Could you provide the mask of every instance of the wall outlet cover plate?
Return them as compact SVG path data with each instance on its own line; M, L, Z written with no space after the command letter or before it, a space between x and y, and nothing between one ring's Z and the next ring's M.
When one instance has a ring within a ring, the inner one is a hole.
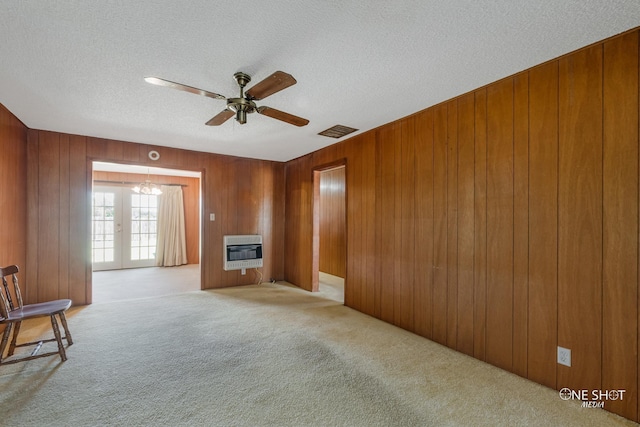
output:
M557 349L557 363L563 365L570 367L571 365L571 350L569 349L558 346Z

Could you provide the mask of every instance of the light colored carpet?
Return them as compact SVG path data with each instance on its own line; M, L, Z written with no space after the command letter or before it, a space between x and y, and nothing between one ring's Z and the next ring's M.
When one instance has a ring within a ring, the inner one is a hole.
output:
M340 277L328 274L329 273L319 272L319 291L321 291L325 297L339 302L344 304L344 279Z
M68 360L62 364L57 357L0 367L0 424L18 426L159 426L496 426L500 425L575 426L635 425L603 410L581 408L577 402L560 400L558 393L345 307L321 293L312 294L283 283L187 293L112 303L97 304L74 310L68 320L75 343L67 350Z
M152 296L168 295L200 290L200 264L190 264L174 267L153 267L117 270L94 271L92 277L93 304L99 303L119 301L130 299L146 298Z

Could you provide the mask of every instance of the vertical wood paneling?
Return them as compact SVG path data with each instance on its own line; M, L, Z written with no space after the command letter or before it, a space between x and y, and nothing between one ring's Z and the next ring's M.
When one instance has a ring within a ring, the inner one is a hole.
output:
M513 170L513 79L509 78L487 88L487 302L486 361L507 370L512 370L513 331Z
M295 263L285 262L285 279L311 292L313 285L312 280L313 208L313 167L312 156L307 156L290 161L287 165L286 178L287 194L285 215L287 219L287 226L285 230L285 248L287 252L287 259L293 258L300 261Z
M59 277L58 272L60 261L59 249L60 245L60 201L59 197L60 183L60 135L52 132L43 132L40 137L38 161L39 165L38 190L39 194L38 217L38 240L39 240L37 257L38 261L38 288L37 297L38 301L44 301L57 299L59 294Z
M149 148L146 149L146 151L142 151L142 144L125 144L123 147L123 161L133 163L141 164L147 161Z
M602 308L602 177L602 46L598 45L559 60L559 143L558 284L558 345L572 350L572 367L558 366L557 387L596 389L601 388Z
M346 239L349 243L349 248L345 248L345 276L349 277L348 283L345 283L345 291L344 304L354 308L359 311L366 313L363 290L364 286L362 279L366 261L365 252L362 248L363 244L363 229L359 227L346 228L346 223L351 221L353 217L353 212L364 212L363 203L363 189L361 180L363 175L362 160L357 161L354 155L355 151L363 145L363 140L361 136L355 140L355 144L349 144L345 145L344 157L353 159L348 164L349 174L345 173L345 191L347 186L351 189L349 195L345 194L345 223ZM347 196L350 201L347 203Z
M366 266L366 252L364 248L364 231L362 227L346 227L347 222L353 223L354 217L365 210L364 203L364 189L362 181L363 171L363 160L356 155L356 151L364 145L362 137L358 137L355 143L345 145L345 157L349 159L348 163L349 173L345 173L345 189L349 186L349 203L345 205L345 227L347 234L345 242L349 241L348 253L345 253L345 276L349 274L349 283L345 283L345 304L367 314L366 297L363 291L366 287L363 282L364 270ZM345 191L345 202L347 196Z
M474 312L471 308L474 304L474 190L475 185L474 174L474 132L475 128L474 123L474 96L473 92L458 99L458 224L457 246L458 250L458 292L457 297L458 315L456 321L458 326L457 331L457 350L467 354L473 356L474 346Z
M363 164L362 186L363 190L363 212L353 212L353 218L357 217L357 221L349 222L346 227L350 230L355 227L358 222L363 228L363 256L367 259L361 280L363 299L365 306L365 313L372 315L376 312L375 285L377 258L377 251L371 248L375 248L376 236L375 226L377 221L376 198L376 144L375 133L371 132L364 136L365 140L361 150L358 150L356 155L362 158ZM348 165L347 177L354 176ZM351 252L350 242L347 242L347 250ZM351 212L351 206L348 199L347 206ZM352 277L348 276L346 281L350 283ZM349 198L350 191L349 186L346 191ZM354 158L350 157L349 162Z
M263 268L264 274L267 276L262 278L267 281L274 276L274 268L273 247L274 235L272 227L272 215L274 207L273 189L274 183L274 173L273 169L268 167L267 163L261 163L259 172L256 177L262 180L256 184L262 188L262 199L260 216L260 232L263 237L263 253L265 268Z
M2 221L0 221L0 265L5 266L17 264L22 271L20 279L25 282L27 247L26 237L27 233L27 200L24 195L27 191L27 128L10 112L0 104L0 183L10 183L10 185L0 185L0 206L2 206Z
M87 141L87 153L88 157L96 159L108 159L114 161L124 161L124 146L127 144L120 141L89 137ZM143 157L143 162L147 162L149 159L145 154Z
M234 185L239 177L238 163L239 159L225 159L223 162L225 172L223 184L228 190L223 193L224 200L223 217L223 226L225 231L224 235L230 235L243 234L239 229L238 205L239 201L238 199L240 191L239 186ZM221 286L236 286L239 282L240 271L235 271L223 271L221 278Z
M187 262L190 264L198 264L200 255L200 230L202 221L201 218L200 193L201 195L200 186L201 183L199 178L189 178L185 177L180 179L185 181L186 185L182 187L185 206L185 228L187 247ZM207 220L209 219L207 215Z
M244 159L238 159L233 165L236 174L234 179L237 183L235 197L229 198L236 203L227 213L229 219L233 218L235 222L236 234L257 234L256 216L251 215L251 211L244 210L239 207L244 206L252 206L254 199L254 190L253 185L254 168L251 168L248 161ZM241 174L245 179L240 180Z
M70 240L70 181L69 171L70 167L70 156L69 135L64 134L59 136L59 157L60 161L59 166L60 175L59 190L59 222L58 226L59 232L59 241L58 250L59 254L58 277L58 281L59 285L57 298L69 298L69 274Z
M311 265L311 291L319 291L319 265L320 237L319 233L320 225L319 221L320 213L319 211L320 207L320 188L319 184L320 178L320 171L315 169L312 172L313 176L312 199L312 211L311 215L312 223L312 241L311 248L312 252Z
M90 247L89 243L91 230L89 226L90 210L91 201L89 196L90 190L87 183L86 137L71 135L69 139L69 221L71 225L69 232L69 281L68 285L69 297L75 304L91 303L92 289L91 284Z
M336 161L334 160L341 157L338 154L338 144L334 144L329 146L312 153L311 154L312 162L314 166L321 166Z
M528 165L529 158L528 147L528 73L522 73L514 78L514 139L513 143L514 157L514 175L513 181L514 200L513 205L514 211L513 262L513 372L523 377L527 377L527 369L528 285Z
M552 62L529 71L529 213L528 332L528 378L552 388L556 387L557 306L557 244L558 228L557 224L558 202L558 62Z
M285 232L285 246L288 256L297 260L294 262L285 263L285 279L302 287L301 279L299 276L299 265L304 259L299 253L299 241L301 232L299 224L300 220L300 199L301 185L299 160L294 160L287 163L286 168L286 190L287 196L285 202L285 214L287 221Z
M272 187L273 189L273 209L269 226L272 230L273 238L273 247L272 254L273 264L272 266L273 270L271 277L280 280L284 280L285 256L285 190L285 169L284 164L275 163L270 165L274 175ZM267 192L264 197L268 197Z
M312 290L313 285L318 285L311 282L312 276L312 264L313 236L312 232L313 218L313 207L314 185L312 172L313 168L312 158L309 156L302 158L300 163L301 169L302 184L301 201L301 229L310 231L303 234L300 243L300 249L305 256L306 261L299 267L303 285L306 286L305 289Z
M203 226L201 261L201 268L203 276L202 283L214 284L221 283L222 265L223 253L222 244L218 245L212 244L208 246L208 258L205 257L204 248L204 242L220 242L223 238L223 225L222 192L221 188L224 172L223 168L219 167L215 157L210 157L204 167L205 171L202 175L202 184L203 194L210 194L210 197L203 197L202 200L204 217ZM215 221L206 221L211 213L215 214ZM219 190L217 191L209 191L210 185ZM210 262L205 262L206 258Z
M400 175L400 187L395 190L401 194L401 205L400 232L402 241L400 257L400 291L399 296L396 300L396 307L394 311L396 315L396 321L399 326L410 331L414 331L414 288L415 272L414 268L415 246L415 190L415 117L410 117L401 122L401 169L395 172Z
M336 276L344 278L346 267L346 255L345 251L346 243L345 190L346 186L345 177L345 167L340 167L320 172L320 260L320 271Z
M397 140L395 127L389 126L378 131L377 152L377 184L376 203L377 219L376 228L378 232L378 272L377 281L379 288L379 315L381 319L390 323L394 323L394 287L395 281L396 233L400 233L396 228L394 219L395 213L395 199L396 159L395 144Z
M20 277L23 293L25 290L26 252L27 218L27 205L25 195L27 188L27 147L28 129L12 114L0 104L0 183L10 183L10 185L0 185L0 206L2 206L2 220L0 224L0 266L6 266L14 264L19 266L21 272ZM0 325L0 332L4 332L5 325Z
M265 162L249 160L247 166L252 170L250 183L251 189L251 209L247 211L247 222L251 224L256 234L262 235L264 240L264 210L269 208L269 203L262 202L266 199L264 192L264 182L267 175L264 170ZM254 270L251 275L247 274L246 280L241 283L258 283L260 279L260 274ZM270 264L271 259L268 260L265 266L263 261L262 275L270 273Z
M458 278L458 220L457 216L458 210L458 143L457 136L458 116L457 99L447 103L447 199L447 323L447 345L452 348L457 348Z
M434 233L433 237L434 245L434 269L433 290L432 339L436 342L447 345L447 309L448 305L447 296L447 267L447 253L448 248L447 235L447 139L447 110L446 105L439 105L434 110Z
M434 244L433 239L434 216L433 199L434 190L433 133L433 110L429 110L416 116L415 169L415 245L416 249L415 256L414 325L416 333L428 338L432 336Z
M337 173L334 179L338 192L342 194L335 201L338 213L338 219L333 226L334 233L333 234L334 241L332 246L336 249L337 255L333 257L333 269L337 272L339 277L346 278L346 243L347 239L346 218L346 167L337 169Z
M487 142L486 129L487 118L486 89L482 89L474 92L475 102L474 121L475 127L474 146L475 158L474 208L474 303L473 307L474 317L474 357L486 361L486 312L487 284L486 280L487 274L487 217L487 153L486 146Z
M638 138L638 33L634 32L604 43L604 77L603 98L604 102L603 181L603 280L602 307L603 312L602 339L602 388L606 390L617 389L627 390L624 399L605 403L607 408L630 419L638 419L638 407L637 377L638 373L638 287Z
M331 189L333 178L329 171L321 171L319 174L320 178L319 221L319 268L321 272L331 273L331 255L330 251L331 245L331 214L332 210Z
M29 129L27 140L27 242L26 269L23 273L23 277L25 277L26 287L23 297L26 303L33 303L38 302L38 273L39 265L38 261L39 239L39 189L39 164L38 155L40 144L40 132Z
M392 313L393 319L392 323L399 326L401 323L401 317L403 308L402 303L402 294L403 290L402 275L402 185L402 121L391 125L390 143L393 150L394 165L392 170L393 180L393 184L392 191L393 197L388 201L392 208L392 218L390 224L394 224L393 240L393 251L390 258L393 271L393 276L389 286L391 293L391 300L393 304Z

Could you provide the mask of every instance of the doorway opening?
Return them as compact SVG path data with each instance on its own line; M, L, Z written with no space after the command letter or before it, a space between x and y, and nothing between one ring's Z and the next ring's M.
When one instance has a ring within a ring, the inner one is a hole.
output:
M200 270L201 172L99 162L93 162L93 187L91 217L92 302L97 303L170 294L201 289ZM182 239L185 243L176 257L177 262L168 262L162 255L165 251L159 246L159 262L156 261L157 244L166 229L158 225L158 215L161 208L160 195L133 191L133 187L148 180L172 194L179 193L182 209L173 208L172 211L183 211L183 217L179 220L184 223Z
M327 293L330 298L338 300L344 303L344 297L346 281L346 252L347 244L346 221L346 167L343 161L318 168L314 171L313 245L313 275L312 282L313 290Z

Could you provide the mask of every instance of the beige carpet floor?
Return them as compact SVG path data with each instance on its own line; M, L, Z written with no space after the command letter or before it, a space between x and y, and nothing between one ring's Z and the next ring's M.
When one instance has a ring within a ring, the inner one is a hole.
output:
M68 322L76 343L67 350L68 360L62 364L57 357L0 367L0 424L15 426L384 426L620 426L635 424L602 410L582 408L578 402L561 400L558 393L348 308L323 293L309 293L284 283L185 293L100 304L72 310Z
M325 298L331 299L344 304L344 279L324 272L319 272L319 289L322 293Z
M92 282L93 304L156 296L176 294L191 291L200 290L200 264L189 264L175 267L153 267L129 269L97 271L92 273Z

